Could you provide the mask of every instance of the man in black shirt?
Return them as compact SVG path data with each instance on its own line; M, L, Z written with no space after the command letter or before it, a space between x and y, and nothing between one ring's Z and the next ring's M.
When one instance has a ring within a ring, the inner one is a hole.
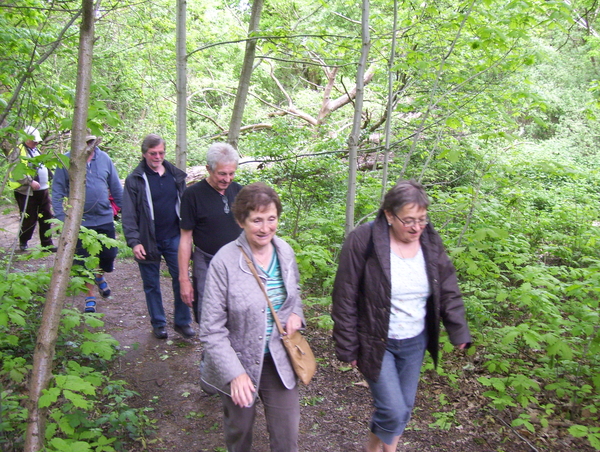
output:
M240 156L231 145L224 143L215 143L207 151L207 165L208 177L186 189L182 196L181 211L181 238L179 248L179 274L182 300L189 306L194 308L195 321L200 322L201 305L207 269L213 255L224 245L236 239L242 231L233 216L231 209L235 197L242 187L233 181ZM189 278L189 260L193 258L193 285ZM192 258L192 243L194 248Z
M180 197L185 189L186 173L165 160L165 141L159 135L149 134L142 143L142 161L126 179L123 201L122 218L123 228L127 243L133 250L135 260L138 262L143 283L146 301L154 335L161 340L168 337L160 287L160 268L161 256L164 257L171 276L174 299L174 330L186 338L191 338L196 334L191 325L191 316L189 307L183 302L180 295L178 262L177 257L180 239L179 218Z

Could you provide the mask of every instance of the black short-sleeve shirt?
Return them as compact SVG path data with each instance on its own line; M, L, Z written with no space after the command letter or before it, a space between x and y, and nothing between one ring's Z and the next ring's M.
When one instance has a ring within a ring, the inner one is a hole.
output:
M193 244L206 253L213 255L224 245L236 239L240 234L242 230L235 221L231 208L236 195L243 187L233 181L222 196L205 179L185 189L182 197L180 215L181 215L180 228L186 230L193 230ZM227 205L224 201L225 196L227 200Z

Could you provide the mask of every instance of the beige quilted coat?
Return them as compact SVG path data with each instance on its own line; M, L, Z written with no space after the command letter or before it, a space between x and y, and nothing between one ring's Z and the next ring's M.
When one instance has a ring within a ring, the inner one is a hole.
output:
M238 239L222 247L212 259L207 276L201 316L200 337L204 347L204 358L201 367L201 376L203 387L230 394L230 382L239 375L247 373L258 390L264 355L268 305L263 293L245 261L240 248L244 248L248 256L252 256L244 231ZM299 275L294 253L290 246L280 238L274 237L273 241L280 263L282 275L287 292L287 298L277 313L284 328L290 314L295 313L304 320L299 289ZM286 388L291 389L296 385L297 380L284 347L275 326L270 338L269 347L281 380Z

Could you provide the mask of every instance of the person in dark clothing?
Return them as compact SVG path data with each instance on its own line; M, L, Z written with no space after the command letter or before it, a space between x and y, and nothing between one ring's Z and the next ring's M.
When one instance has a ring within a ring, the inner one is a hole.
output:
M47 221L53 218L52 205L49 194L49 186L52 172L41 163L35 165L36 175L28 175L17 181L20 185L15 189L14 194L20 213L23 218L19 234L19 251L25 251L28 247L28 242L32 237L37 223L41 247L47 247L52 251L56 251L50 235L51 224ZM37 146L42 141L39 131L31 126L26 126L25 131L31 138L24 141L20 150L21 159L38 157L41 153Z
M207 163L208 177L187 188L183 194L181 208L181 235L178 258L179 262L181 294L183 300L188 306L193 307L196 320L200 324L201 305L208 266L215 253L224 245L236 239L242 230L235 220L231 207L236 196L242 187L233 181L240 156L231 145L224 143L214 143L207 152ZM193 259L193 285L189 277L189 260Z
M368 382L374 401L375 411L372 418L368 442L365 448L366 452L391 452L395 450L412 412L425 351L429 351L436 365L438 356L440 321L444 324L451 342L462 350L472 342L465 316L465 311L454 268L437 233L429 223L427 212L429 200L422 186L414 181L401 181L387 193L375 221L361 226L350 233L343 246L334 284L332 314L334 325L333 335L338 359L358 366Z
M142 142L142 161L126 179L123 201L122 218L123 230L127 243L132 249L141 273L148 311L154 335L159 339L166 339L168 336L160 286L160 268L161 256L164 258L171 276L174 299L174 330L186 338L194 337L196 333L190 325L191 321L190 309L182 301L180 293L178 261L177 257L180 238L179 218L180 198L186 186L186 173L165 160L165 140L156 134L149 134Z

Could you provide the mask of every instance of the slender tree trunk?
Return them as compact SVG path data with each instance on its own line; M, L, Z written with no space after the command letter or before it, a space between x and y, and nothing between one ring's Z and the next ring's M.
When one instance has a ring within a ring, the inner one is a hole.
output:
M250 84L250 80L253 69L256 47L256 40L251 39L246 42L246 48L236 96L228 133L227 142L237 149L244 110ZM251 16L249 26L249 35L258 30L260 21L260 17L264 1L262 0L253 0Z
M397 0L394 0L394 11L392 35L392 42L388 67L388 93L387 114L385 126L385 140L383 164L382 179L382 189L381 198L382 202L387 190L387 186L389 163L389 152L391 137L391 132L392 114L394 106L393 83L393 71L396 46L397 20L397 15L398 9ZM377 165L377 158L374 164Z
M357 155L362 119L362 111L364 92L364 77L370 46L369 15L369 0L362 0L362 45L361 54L357 69L355 107L352 131L348 139L349 153L349 167L345 230L346 237L351 232L354 227L354 213L356 189L357 169Z
M69 204L72 206L67 212L62 233L59 239L53 273L45 303L33 358L33 366L29 385L28 416L28 424L23 452L38 452L44 448L46 411L39 408L39 400L43 390L47 388L52 377L53 362L60 318L68 283L84 206L85 192L86 162L87 156L91 149L85 146L86 127L89 103L94 32L94 0L82 0L82 20L80 31L78 62L78 72L72 133L70 166L69 170L70 180ZM100 4L98 0L96 7Z
M427 108L420 121L414 134L411 147L406 155L403 167L400 173L399 179L403 178L411 159L417 148L417 144L421 138L422 134L426 127L426 123L432 111L434 111L437 105L436 96L438 96L438 90L440 82L442 78L444 69L448 59L452 55L462 31L466 25L475 5L475 0L472 0L468 10L463 13L463 18L457 32L446 53L442 58L439 66L436 72L433 86L429 94L430 98Z
M187 164L187 66L186 43L186 9L187 5L186 0L177 0L177 10L176 29L177 41L176 45L177 49L176 55L177 65L177 120L176 131L176 166L185 171Z

